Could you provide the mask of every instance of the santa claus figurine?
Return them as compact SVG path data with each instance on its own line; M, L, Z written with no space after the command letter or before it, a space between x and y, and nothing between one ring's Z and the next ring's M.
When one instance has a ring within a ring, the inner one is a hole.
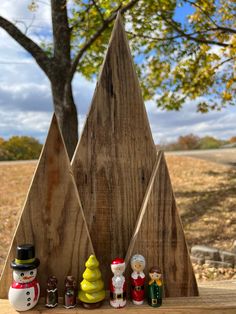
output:
M117 258L112 261L111 265L111 269L114 275L111 279L110 284L110 303L112 307L117 308L123 308L126 304L126 282L125 278L123 274L125 270L125 263L123 259L121 258Z
M10 304L18 311L24 311L28 310L32 308L37 304L39 297L40 293L40 289L39 284L36 278L37 272L37 268L40 263L39 259L35 258L35 250L32 244L17 245L16 258L11 262L11 266L13 270L13 278L14 280L9 290L9 294L8 296Z
M145 260L143 256L139 254L135 254L131 259L131 267L133 271L131 275L131 294L132 302L137 305L139 305L143 304L144 300L145 292L145 275L143 271L145 267Z

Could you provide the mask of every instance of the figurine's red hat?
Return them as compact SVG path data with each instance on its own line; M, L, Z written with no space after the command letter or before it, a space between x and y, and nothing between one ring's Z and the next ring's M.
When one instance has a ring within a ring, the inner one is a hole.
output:
M115 258L112 262L111 264L113 265L122 264L124 263L124 259L120 258Z

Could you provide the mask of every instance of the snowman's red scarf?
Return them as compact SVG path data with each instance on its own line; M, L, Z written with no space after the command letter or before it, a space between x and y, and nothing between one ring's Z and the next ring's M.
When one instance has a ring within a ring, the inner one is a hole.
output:
M26 283L18 283L14 281L13 280L12 287L12 288L19 289L24 289L33 287L34 289L35 294L34 301L36 301L38 297L39 291L38 286L38 282L35 278L32 282Z

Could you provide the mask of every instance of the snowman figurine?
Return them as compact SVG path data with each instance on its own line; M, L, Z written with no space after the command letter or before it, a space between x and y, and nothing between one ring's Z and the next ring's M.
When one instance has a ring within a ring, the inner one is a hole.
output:
M40 293L40 289L38 281L36 279L37 272L37 268L40 263L39 259L35 258L35 250L32 244L17 245L16 257L11 263L11 267L13 270L13 282L9 290L8 298L10 303L16 311L24 311L28 310L32 308L37 304L39 297Z

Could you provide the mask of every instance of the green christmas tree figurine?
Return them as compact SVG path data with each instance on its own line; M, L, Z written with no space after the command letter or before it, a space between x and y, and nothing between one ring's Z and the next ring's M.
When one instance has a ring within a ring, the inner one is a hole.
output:
M95 308L100 306L105 297L104 283L102 279L101 278L101 273L99 269L99 263L95 256L91 255L87 261L85 265L86 269L83 274L83 280L80 284L80 289L78 295L79 300L81 301L83 306L86 308Z

